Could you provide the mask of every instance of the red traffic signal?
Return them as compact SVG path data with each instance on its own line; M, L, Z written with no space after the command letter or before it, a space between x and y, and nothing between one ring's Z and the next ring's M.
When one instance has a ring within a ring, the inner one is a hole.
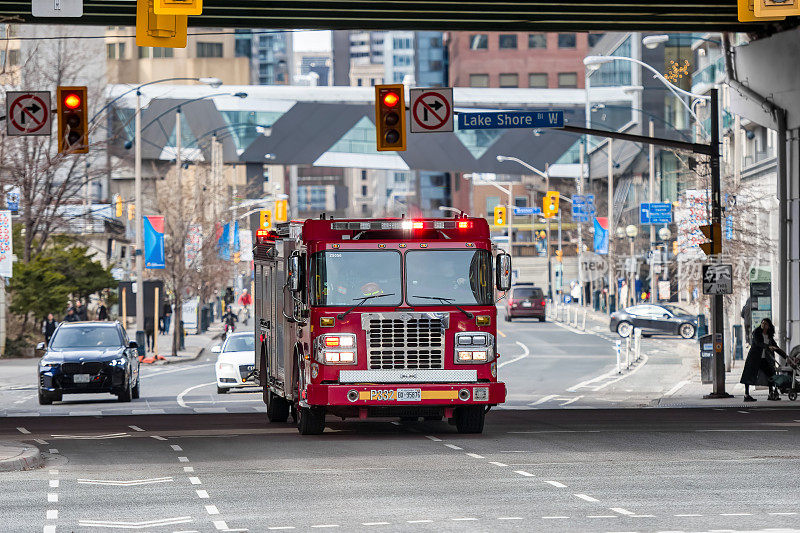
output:
M88 153L88 112L86 104L87 87L57 87L57 98L58 106L57 110L58 126L57 132L58 138L58 153Z
M376 96L375 103L376 133L377 151L406 151L405 112L404 87L401 83L393 85L375 85Z

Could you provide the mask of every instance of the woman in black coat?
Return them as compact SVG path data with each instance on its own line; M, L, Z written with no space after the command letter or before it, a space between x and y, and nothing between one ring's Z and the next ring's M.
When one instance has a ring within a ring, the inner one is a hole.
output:
M771 320L764 318L759 326L753 332L751 338L751 346L747 356L740 381L745 387L744 402L753 402L757 400L748 394L750 385L757 385L759 370L763 371L768 380L776 373L774 354L778 348L774 339L775 329ZM776 400L781 399L770 384L769 400Z

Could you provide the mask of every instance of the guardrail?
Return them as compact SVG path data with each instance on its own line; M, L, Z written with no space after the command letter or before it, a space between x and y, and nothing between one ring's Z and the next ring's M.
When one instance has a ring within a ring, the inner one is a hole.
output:
M549 302L546 307L546 315L547 319L563 323L582 331L586 331L587 311L577 306L556 302Z

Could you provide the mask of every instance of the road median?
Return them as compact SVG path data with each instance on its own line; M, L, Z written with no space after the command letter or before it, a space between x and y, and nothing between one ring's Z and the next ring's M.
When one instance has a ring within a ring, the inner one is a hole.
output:
M22 443L12 442L4 442L0 441L0 472L21 471L31 470L41 468L44 464L44 460L38 447Z

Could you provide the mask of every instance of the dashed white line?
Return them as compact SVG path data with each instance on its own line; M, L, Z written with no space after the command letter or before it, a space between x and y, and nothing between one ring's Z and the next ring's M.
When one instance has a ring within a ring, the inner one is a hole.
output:
M271 530L284 530L295 529L295 526L273 526L266 529Z
M599 500L590 496L583 494L578 493L573 495L583 500L590 502L598 502Z
M229 529L225 521L214 521L213 524L217 530L227 530Z
M631 516L636 514L632 512L623 508L609 508L613 511L622 515Z
M174 451L183 451L181 447L178 445L170 445L171 449Z
M179 456L178 459L179 462L189 462L189 459L187 457L183 456Z
M514 472L520 475L527 477L535 477L535 475L523 470L515 470Z
M191 484L195 485L199 485L202 484L199 478L193 476L188 478Z
M542 519L546 519L544 520L551 519L568 519L571 517L567 516L543 516Z
M338 524L320 524L318 525L313 525L309 527L316 528L337 528L341 526Z
M451 518L452 521L477 521L478 519L479 518L471 517L460 517L458 518Z
M154 440L166 441L167 439L163 437L156 435L151 435L151 438L156 439Z
M128 427L133 430L139 432L144 432L145 430L137 426L133 425L129 425Z
M51 520L57 520L58 518L58 510L47 510L46 513L46 519Z
M43 533L56 533L56 526L54 525L45 525L43 528Z
M56 476L59 475L59 470L57 469L51 469L50 471L49 469L49 474L52 475Z
M50 448L52 449L49 449L49 453L52 454L57 454L59 453L58 449L54 448Z
M55 479L57 480L49 480L49 487L52 488L58 488L60 483L59 480Z
M501 520L523 520L523 517L499 517L496 519Z
M217 515L220 513L219 512L218 508L214 505L206 505L205 508L206 512L210 515Z
M46 441L41 439L35 439L33 440L39 444L44 445L48 445L50 444Z
M750 414L750 412L749 411L739 410L736 412L744 414Z
M679 517L701 517L704 515L700 514L676 514L672 516Z
M550 480L545 480L544 482L549 484L555 487L560 488L566 488L566 485L563 484L559 482Z
M721 513L720 516L752 516L752 513Z
M509 465L500 462L496 462L492 461L488 463L499 467L506 467Z
M367 526L386 525L390 525L390 523L388 522L365 522L367 523L362 523L362 525Z
M194 468L190 466L185 466L187 467L183 467L185 473L186 472L194 472Z
M48 493L48 502L50 503L54 503L58 502L59 497L58 493Z
M199 498L204 499L208 499L209 497L209 495L207 491L205 490L196 490L196 492Z
M619 516L615 515L587 515L587 518L616 518Z
M768 515L781 516L793 516L799 514L795 512L770 512L772 513L767 513Z
M462 450L464 449L460 447L453 444L446 444L443 446L445 446L454 450Z
M442 439L432 436L426 435L425 437L430 440L436 442L441 442L442 440Z
M434 521L432 520L410 520L406 522L410 524L428 523L432 523Z
M637 514L634 514L630 515L630 518L654 518L655 516L656 515L647 514L643 514L641 515Z
M20 433L25 434L30 434L30 431L28 430L24 427L18 427L16 428Z
M477 459L485 459L485 457L478 454L472 453L466 453L467 456Z

